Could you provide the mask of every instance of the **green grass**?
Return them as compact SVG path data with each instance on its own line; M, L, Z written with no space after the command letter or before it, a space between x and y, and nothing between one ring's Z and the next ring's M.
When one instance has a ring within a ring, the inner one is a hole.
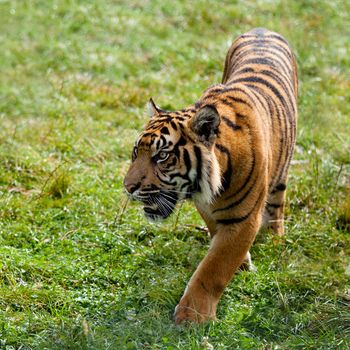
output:
M217 349L350 349L350 234L349 230L350 162L350 46L350 3L346 1L169 1L10 1L2 0L0 6L0 340L0 349L211 349L210 344ZM288 190L286 236L279 240L266 231L260 234L251 252L258 272L239 274L228 287L219 305L219 321L200 326L174 327L170 316L191 274L207 250L209 239L195 227L203 225L191 203L184 203L172 218L161 224L151 224L144 219L138 205L126 201L122 181L127 169L134 139L147 120L145 104L152 95L160 106L170 109L181 108L197 100L205 88L220 81L226 52L235 36L259 25L280 32L290 41L298 57L300 89L298 144Z

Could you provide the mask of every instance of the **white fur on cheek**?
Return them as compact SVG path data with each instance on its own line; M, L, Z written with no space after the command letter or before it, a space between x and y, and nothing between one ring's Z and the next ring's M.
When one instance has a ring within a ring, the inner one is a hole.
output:
M201 191L194 196L195 201L208 204L212 202L221 189L221 182L220 167L216 157L213 151L202 150L203 161L202 168L202 178L200 184Z

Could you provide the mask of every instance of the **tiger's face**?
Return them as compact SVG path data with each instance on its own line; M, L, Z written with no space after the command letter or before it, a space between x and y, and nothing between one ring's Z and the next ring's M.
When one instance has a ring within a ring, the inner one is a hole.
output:
M152 220L167 218L173 211L178 200L191 197L195 191L193 184L195 183L195 172L191 169L187 169L185 163L184 158L189 158L188 152L184 146L188 143L186 139L181 140L178 134L168 127L164 125L158 129L153 130L151 134L146 131L141 134L134 147L132 157L132 163L124 182L127 191L133 199L143 202L145 215ZM169 131L164 134L165 130Z
M124 181L124 185L131 198L143 202L145 216L152 220L165 219L172 213L178 201L186 198L203 197L204 201L209 201L220 186L220 179L217 180L218 184L212 185L212 175L217 172L218 167L213 158L211 145L219 124L219 118L215 109L207 107L201 114L193 108L178 112L166 112L159 109L151 100L150 108L152 116L145 129L137 139L132 154L132 162ZM199 114L201 121L196 118ZM201 123L201 130L197 129Z

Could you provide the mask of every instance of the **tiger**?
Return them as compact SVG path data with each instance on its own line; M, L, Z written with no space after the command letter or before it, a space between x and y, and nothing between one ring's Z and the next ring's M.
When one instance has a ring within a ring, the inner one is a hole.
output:
M298 82L296 58L287 40L278 33L262 28L255 28L237 38L228 50L221 83L208 87L198 101L186 108L175 111L162 110L151 98L148 104L150 119L137 139L133 149L130 167L124 179L124 187L131 198L142 202L145 216L152 220L166 219L174 210L177 203L185 199L191 199L208 228L211 237L209 250L192 275L174 313L174 320L177 325L185 321L200 323L216 319L217 306L224 290L241 266L252 267L249 251L261 226L269 227L276 235L284 235L284 209L288 170L294 150L296 135Z

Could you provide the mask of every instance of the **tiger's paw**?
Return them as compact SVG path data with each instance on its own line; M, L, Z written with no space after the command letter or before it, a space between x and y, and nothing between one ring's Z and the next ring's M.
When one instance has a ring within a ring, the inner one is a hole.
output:
M179 325L180 324L186 321L200 324L208 321L216 319L216 303L210 301L210 296L198 298L194 298L190 295L184 295L181 299L179 303L175 308L174 317L175 324Z
M257 272L257 268L256 267L253 263L252 261L250 252L247 252L246 256L243 262L239 268L237 272L240 273L238 272L244 271Z

